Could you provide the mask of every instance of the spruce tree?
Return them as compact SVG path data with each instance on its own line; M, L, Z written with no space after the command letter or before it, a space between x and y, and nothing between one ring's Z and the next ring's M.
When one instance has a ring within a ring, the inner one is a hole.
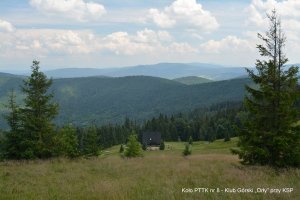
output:
M142 156L142 153L141 144L138 142L137 137L133 132L129 137L128 140L126 147L125 154L123 154L127 157L135 157Z
M4 154L6 154L6 147L5 149L6 143L6 138L4 134L5 133L0 130L0 161L4 160L4 159L8 157Z
M191 146L193 144L193 140L192 136L190 136L188 142Z
M97 130L95 126L91 126L90 128L89 126L85 132L85 134L83 140L83 151L82 153L86 156L98 156L100 153L100 148L98 144L98 139Z
M186 142L185 147L183 151L183 155L186 156L191 155L192 151L191 150L191 146L188 142L187 144Z
M119 153L123 153L124 152L124 148L122 143L119 150Z
M299 128L294 126L297 121L297 110L295 107L295 102L299 96L299 92L297 88L297 79L298 67L293 66L289 67L285 66L288 60L283 52L286 39L281 27L281 22L274 9L272 13L267 15L271 26L265 35L258 34L259 39L264 43L257 46L261 56L266 58L266 60L257 60L256 65L257 73L253 70L247 69L248 74L256 85L254 87L246 86L247 93L244 104L248 112L248 117L244 124L244 128L240 130L239 144L240 150L232 153L237 153L244 164L254 164L269 165L278 167L291 166L299 166L300 152L299 150L300 146L299 139L300 135Z
M224 142L227 142L231 140L229 132L226 132L224 138Z
M39 62L37 61L33 61L33 65L31 67L32 71L31 76L24 80L24 84L22 87L22 91L26 96L24 100L25 107L21 109L21 118L23 129L23 139L22 143L24 150L22 154L22 158L42 158L51 157L55 149L54 138L55 137L54 130L54 126L52 121L58 112L58 105L52 102L53 94L47 92L52 84L52 80L47 78L45 74L40 71Z
M9 125L10 129L6 134L5 140L3 148L4 148L4 154L6 158L11 159L19 159L23 157L21 155L24 149L22 147L22 139L23 141L22 134L22 128L20 120L20 109L16 102L16 96L14 90L12 90L9 95L9 98L8 103L6 106L9 111L8 115L3 115L6 120L8 125Z
M162 140L159 147L160 150L165 150L165 144L163 140Z
M68 125L59 130L59 134L57 134L57 139L56 141L58 142L59 146L58 150L57 155L62 155L66 156L70 158L74 158L79 156L80 155L79 150L79 145L76 129L71 126L72 125Z

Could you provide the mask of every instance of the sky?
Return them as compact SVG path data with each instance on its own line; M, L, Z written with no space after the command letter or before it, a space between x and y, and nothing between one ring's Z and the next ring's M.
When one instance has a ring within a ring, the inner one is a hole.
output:
M163 62L171 62L190 63L195 62L219 64L229 66L249 67L254 66L256 60L259 56L255 45L262 43L257 38L257 33L264 33L268 28L267 13L276 8L281 18L283 28L287 37L285 50L290 63L299 63L300 41L300 0L0 0L0 71L11 70L23 70L28 69L34 59L39 60L43 68L50 69L76 67L85 68L101 68L130 66L142 64L153 64Z

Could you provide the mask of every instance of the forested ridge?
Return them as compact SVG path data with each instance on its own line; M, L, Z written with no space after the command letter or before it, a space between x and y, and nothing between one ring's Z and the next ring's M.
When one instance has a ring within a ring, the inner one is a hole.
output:
M49 91L55 92L53 101L60 105L60 110L59 114L55 119L56 125L62 125L66 123L71 123L75 125L82 126L92 123L100 124L117 123L122 123L125 117L132 119L140 123L161 113L163 113L167 115L191 111L198 108L226 101L242 101L244 94L244 85L252 82L248 79L235 79L195 85L186 85L173 81L161 78L142 76L120 77L119 78L99 77L73 78L63 79L54 79ZM2 114L5 110L2 104L5 104L9 93L11 89L15 90L18 103L22 104L21 99L25 97L20 91L20 86L22 83L22 78L16 77L0 77L0 98ZM1 117L0 123L1 127L6 128L5 123Z

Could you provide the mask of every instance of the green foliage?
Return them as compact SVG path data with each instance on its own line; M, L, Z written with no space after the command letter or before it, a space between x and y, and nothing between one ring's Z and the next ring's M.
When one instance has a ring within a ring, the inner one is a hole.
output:
M92 126L86 129L84 133L83 144L82 154L86 156L98 156L100 153L100 149L101 149L98 144L98 141L97 130L95 126Z
M188 142L191 146L193 144L193 140L192 136L190 136Z
M119 153L123 153L124 151L124 147L122 143L119 150Z
M142 153L141 144L138 142L137 137L133 132L129 137L128 140L126 147L125 154L123 154L127 157L137 157L142 156Z
M57 135L57 141L59 145L57 154L66 156L70 158L74 158L79 156L80 155L79 148L78 139L76 131L77 130L70 125L67 125L59 130L59 132Z
M224 142L227 142L231 140L230 135L228 132L225 134Z
M183 155L186 156L191 155L192 151L191 146L188 142L187 144L186 142L185 147L183 151Z
M164 150L165 148L165 144L163 140L162 140L159 147L160 150Z
M5 147L7 142L6 143L6 138L4 134L5 133L0 130L0 161L1 161L6 158L6 154L5 156L6 151Z
M297 87L298 76L297 78L298 67L293 66L286 69L284 65L288 60L283 53L283 49L286 39L281 28L281 24L275 10L268 16L270 21L270 28L266 36L258 35L260 39L265 43L257 46L261 55L268 58L267 60L257 60L256 67L258 73L256 75L253 70L247 70L251 78L258 87L257 89L249 86L246 87L248 94L245 99L245 106L249 113L247 120L244 123L244 127L240 132L239 152L236 150L233 152L238 154L245 164L254 164L269 165L278 167L293 166L300 166L299 157L300 159L300 132L298 127L292 127L298 121L297 117L297 109L294 105L299 95L299 90Z
M197 85L186 85L180 84L174 81L152 77L135 76L133 77L122 77L118 78L98 77L75 78L63 79L54 79L50 91L55 91L54 101L59 103L60 107L59 115L53 120L57 125L62 126L70 122L76 126L87 126L92 123L102 125L109 124L122 123L124 119L124 112L129 119L134 119L139 123L156 116L158 111L167 115L186 111L219 103L226 101L242 101L245 92L244 88L244 84L250 84L250 79L237 79L225 81L221 81ZM22 78L9 78L6 83L0 86L0 102L7 98L8 93L13 87L18 97L17 102L22 99L22 94L18 88L18 85L22 84ZM6 125L2 119L0 119L0 128Z
M228 132L232 137L236 137L236 131L231 128L233 125L241 127L240 120L240 116L243 114L240 114L242 102L226 102L221 104L217 104L208 108L195 110L185 114L178 114L169 116L160 114L157 118L152 118L141 125L129 119L125 119L123 124L107 125L96 127L98 146L104 148L108 148L112 146L127 143L127 139L132 132L133 131L138 133L138 138L141 138L142 133L146 131L152 131L161 133L162 140L167 141L177 141L178 136L179 137L188 142L191 135L194 141L205 140L209 142L210 138L221 139L225 138L224 134ZM80 149L82 153L84 145L83 142L87 128L77 128ZM219 131L219 126L222 126L225 130ZM142 144L142 149L145 150L146 146Z
M167 146L172 146L172 150L146 153L152 156L146 156L142 159L127 160L121 159L118 155L120 145L109 148L106 156L98 159L79 159L75 161L67 159L54 159L50 161L27 162L19 161L0 163L0 171L1 199L6 200L45 200L55 199L70 200L94 199L123 200L176 200L245 200L298 200L300 195L300 169L293 169L277 171L264 166L252 167L243 166L237 161L236 156L230 155L229 148L236 145L236 137L230 142L224 143L221 139L210 144L194 141L192 156L186 160L179 157L184 147L184 143L172 142L165 142ZM294 188L293 192L281 194L243 193L228 193L222 192L216 193L181 193L182 186L192 188L202 186L214 187L225 185L235 187L249 187L253 188L270 187L280 188L289 186Z
M147 145L146 144L142 144L142 148L145 152L147 149Z
M12 159L18 159L22 158L23 151L24 151L22 143L23 141L23 137L22 133L23 131L21 122L20 109L18 105L16 103L16 96L14 91L13 89L10 93L8 103L6 106L8 108L9 112L8 114L4 116L11 130L7 132L5 136L5 144L3 141L3 153L4 157Z
M21 159L44 158L53 156L56 148L54 140L55 136L54 130L54 126L52 122L58 111L58 105L51 102L53 95L48 93L48 90L52 83L52 80L48 80L44 73L39 71L39 61L33 61L31 76L23 81L22 91L25 95L24 106L19 108L16 103L16 97L13 91L10 94L7 109L8 107L9 113L5 117L7 123L10 127L10 131L7 133L6 148L6 157L12 159Z
M237 136L237 131L233 128L234 126L241 127L240 118L243 118L242 112L243 110L241 102L225 102L218 104L214 105L207 108L198 109L184 114L181 113L174 115L169 116L161 114L159 117L146 121L142 129L144 131L156 131L161 133L163 140L168 141L178 141L178 137L179 138L184 141L189 141L189 137L191 136L193 140L197 141L200 140L204 140L212 142L217 139L224 139L226 134L230 134L230 137L234 137Z
M4 115L4 117L6 120L8 125L9 125L11 132L15 132L19 131L21 125L20 122L20 109L16 102L16 95L14 91L15 90L11 90L11 91L9 94L8 105L7 103L6 108L11 112L6 115Z
M46 75L42 72L40 72L39 61L33 61L32 70L31 76L26 80L24 82L22 89L26 96L24 100L25 105L21 110L21 122L23 126L23 135L22 142L24 145L24 150L25 154L24 158L44 158L51 157L56 147L54 141L55 134L54 131L54 126L52 121L58 112L58 105L51 102L54 94L48 93L48 90L52 84L52 80L47 79Z

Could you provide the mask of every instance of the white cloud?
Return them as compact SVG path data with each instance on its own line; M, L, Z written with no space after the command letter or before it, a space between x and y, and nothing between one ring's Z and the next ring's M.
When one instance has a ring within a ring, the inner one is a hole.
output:
M10 57L42 56L45 56L53 54L58 55L86 54L91 53L97 49L95 38L95 35L90 31L79 31L67 30L45 29L18 29L12 33L0 33L0 37L4 41L0 47L1 56Z
M30 4L37 9L45 14L57 15L65 17L71 19L75 19L75 20L84 22L85 21L91 21L99 19L100 17L106 13L105 7L102 5L97 3L91 2L86 2L82 0L30 0Z
M104 43L104 49L110 50L111 51L118 55L121 54L130 55L134 55L138 53L142 53L146 51L150 51L149 47L145 45L132 42L130 35L126 32L116 32L107 36L103 39Z
M163 42L168 42L172 40L172 36L166 31L158 31L156 32L152 30L145 28L147 29L141 30L143 31L138 31L136 36L136 40L140 42L154 43Z
M9 58L16 57L29 57L36 56L43 57L64 55L62 56L77 55L100 55L104 52L108 52L115 55L133 56L138 55L158 55L170 53L173 54L192 53L196 50L188 44L175 42L170 34L166 31L154 31L146 28L145 30L138 31L134 34L130 34L126 32L115 32L105 36L96 35L92 30L74 30L52 29L17 29L13 32L0 32L0 37L3 41L0 45L0 56Z
M300 0L281 0L283 1L276 0L252 0L251 4L247 8L248 13L250 18L247 20L247 24L252 26L260 32L266 31L269 27L268 23L269 23L265 13L270 13L275 7L281 19L282 23L282 27L287 37L287 41L286 43L285 50L291 62L299 62L299 58L300 44L299 46L300 38ZM263 43L260 40L259 43Z
M283 23L286 19L295 19L300 20L300 1L298 0L285 0L281 1L273 0L252 0L251 4L248 6L247 10L250 16L249 15L248 23L251 24L261 27L263 27L267 25L267 20L266 13L269 13L275 8L279 14L283 19Z
M206 42L201 45L201 48L203 48L205 52L210 53L220 54L221 53L233 53L250 52L254 50L255 50L255 42L252 42L249 40L238 38L239 37L229 35L229 36L226 37L218 41L216 40L210 40Z
M157 9L152 8L152 9L149 10L149 17L153 20L155 24L162 28L169 28L173 27L176 23L176 21L175 20L170 18L166 13L162 12L161 12Z
M12 32L16 29L15 28L10 22L3 20L0 19L0 31L11 32Z
M176 25L181 26L186 26L187 28L192 27L202 30L206 32L210 32L216 30L219 25L215 17L208 11L203 9L202 5L196 2L196 0L175 0L170 6L166 7L161 11L157 9L150 9L148 13L150 19L158 26L162 28L171 28Z
M255 38L247 37L243 38L232 35L230 35L218 40L210 40L200 45L200 54L205 62L211 62L229 65L244 66L254 66L255 62L259 55L258 51L256 49L257 39ZM246 33L249 34L251 33Z
M103 39L104 48L109 50L113 52L118 55L122 54L125 55L136 55L145 54L160 55L163 53L184 53L182 52L189 53L197 51L188 44L184 43L179 43L173 42L172 36L168 32L164 31L158 31L156 32L152 30L146 28L145 30L139 31L134 35L130 35L126 32L116 32L111 34L107 36Z
M192 53L197 53L198 51L198 50L192 47L187 43L175 43L177 42L173 43L168 47L170 52L177 53L185 54Z

